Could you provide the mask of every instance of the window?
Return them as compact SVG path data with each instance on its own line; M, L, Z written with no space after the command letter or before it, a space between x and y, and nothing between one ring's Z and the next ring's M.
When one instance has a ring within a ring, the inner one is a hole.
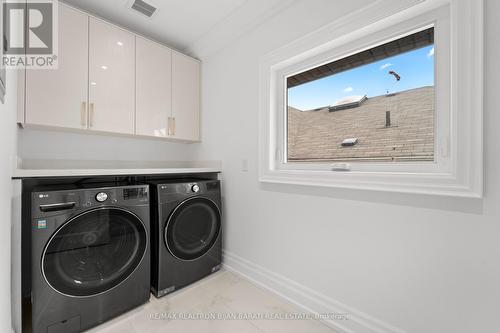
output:
M483 58L482 1L467 0L459 1L444 0L437 2L410 3L404 11L394 7L390 1L375 2L263 57L260 66L261 84L259 181L269 183L279 183L468 197L481 197L483 156L482 135L482 86Z
M287 161L362 161L366 162L385 161L397 162L410 161L434 162L434 120L435 116L434 61L434 27L423 30L346 57L291 76L287 78Z

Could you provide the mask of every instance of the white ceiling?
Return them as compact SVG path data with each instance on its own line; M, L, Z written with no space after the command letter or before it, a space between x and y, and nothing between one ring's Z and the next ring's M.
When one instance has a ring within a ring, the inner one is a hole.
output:
M63 0L67 3L139 33L169 45L177 49L199 56L204 53L200 48L206 48L208 44L213 44L214 39L219 45L221 42L216 35L224 32L223 38L228 41L252 28L252 26L261 22L263 18L268 18L297 0L145 0L159 9L152 18L148 18L131 10L130 6L133 0ZM232 33L228 36L228 30Z

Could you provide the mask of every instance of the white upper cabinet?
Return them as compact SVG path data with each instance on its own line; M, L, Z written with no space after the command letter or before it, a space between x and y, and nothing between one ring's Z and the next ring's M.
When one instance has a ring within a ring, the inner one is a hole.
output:
M50 70L45 69L25 70L26 75L21 77L19 88L25 91L19 104L19 122L27 126L44 126L124 134L167 138L196 143L200 138L200 62L160 44L139 36L101 20L88 15L65 4L59 4L58 57L58 68Z
M170 135L169 126L172 115L172 73L171 69L172 51L162 45L137 37L136 40L136 135L143 135L161 137L166 137Z
M175 138L190 141L200 141L199 127L200 117L200 62L177 52L173 52L172 57L172 101L173 133Z
M87 101L88 79L88 16L61 4L59 10L59 25L64 28L59 29L59 40L58 69L42 69L26 70L25 118L24 122L28 124L52 126L70 128L87 128Z
M89 71L90 80L89 111L89 128L93 130L130 134L134 134L135 96L135 36L127 31L118 28L97 19L90 18Z

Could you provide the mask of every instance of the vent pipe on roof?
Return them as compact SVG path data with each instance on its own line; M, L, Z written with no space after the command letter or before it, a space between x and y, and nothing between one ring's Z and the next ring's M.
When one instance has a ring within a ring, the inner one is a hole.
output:
M391 125L391 113L390 111L386 111L386 120L385 127L390 127Z

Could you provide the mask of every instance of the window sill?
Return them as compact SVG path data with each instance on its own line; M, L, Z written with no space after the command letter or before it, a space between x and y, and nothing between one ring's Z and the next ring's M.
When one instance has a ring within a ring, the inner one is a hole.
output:
M444 196L468 198L483 198L483 192L481 186L474 186L475 181L470 183L463 179L459 179L449 174L423 174L401 173L377 173L345 171L321 171L287 170L275 170L262 173L258 180L263 183L285 184L318 187L324 187L357 190L365 190L417 194Z

